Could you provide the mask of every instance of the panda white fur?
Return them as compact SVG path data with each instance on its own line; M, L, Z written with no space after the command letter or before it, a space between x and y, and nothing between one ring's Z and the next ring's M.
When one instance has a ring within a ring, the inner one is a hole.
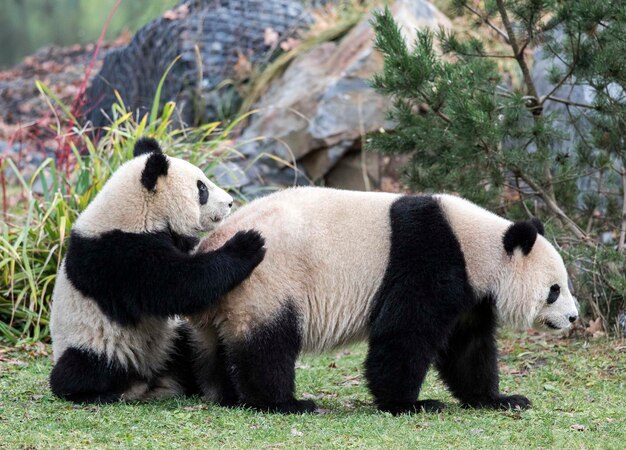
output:
M137 400L184 393L191 394L200 391L193 369L195 339L188 324L174 315L197 312L210 305L247 277L264 257L263 239L254 231L239 233L219 248L203 255L189 253L199 241L198 233L214 229L229 213L232 205L232 197L208 180L200 169L183 160L164 155L155 139L141 139L135 145L134 158L119 168L77 220L70 235L68 251L59 269L54 290L50 323L55 364L50 377L51 390L59 397L76 402L113 402L121 399Z
M561 256L543 236L543 225L537 220L512 223L464 199L447 195L417 196L356 192L309 187L289 189L255 201L233 214L220 228L200 243L199 251L216 249L239 230L255 227L267 241L267 256L250 277L226 296L214 309L192 316L192 321L204 334L205 347L215 346L232 380L221 385L222 395L254 408L284 412L310 412L316 407L311 401L294 399L294 363L300 352L323 352L353 341L368 340L369 350L365 365L365 376L378 408L396 414L423 410L438 411L445 405L435 400L417 400L428 367L434 365L449 388L462 404L474 407L527 408L530 400L520 395L502 395L499 390L495 333L497 322L524 328L538 323L551 328L565 328L578 317L575 302L568 288L568 278Z

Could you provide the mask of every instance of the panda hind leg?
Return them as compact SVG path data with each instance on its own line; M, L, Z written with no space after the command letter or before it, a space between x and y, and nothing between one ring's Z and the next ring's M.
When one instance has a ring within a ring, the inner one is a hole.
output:
M211 347L200 352L194 362L195 370L198 377L202 396L206 400L217 404L223 407L234 407L239 405L239 397L232 378L227 366L226 351L225 345L216 337L214 342L211 343Z
M149 397L154 398L169 397L182 394L189 396L200 394L200 384L197 375L197 371L194 364L199 354L198 345L194 337L194 331L189 323L185 321L181 321L176 328L177 336L173 343L171 352L168 363L160 373L156 375L156 380L153 380L153 391Z
M103 356L84 350L71 347L65 350L54 366L49 379L51 391L58 397L76 403L112 403L121 400L122 394L132 386L134 380L130 373L126 370L109 363Z
M295 395L295 362L300 351L301 341L297 313L292 303L287 303L270 323L259 325L244 337L234 342L226 342L227 363L242 406L264 411L289 414L315 412L316 404L309 400L296 400Z
M436 359L436 367L444 381L452 393L465 407L478 408L509 409L528 409L531 405L530 400L522 395L503 395L499 390L499 382L497 358L497 348L495 339L496 325L496 314L494 310L493 302L488 299L484 299L474 307L460 316L450 334L447 345L440 351Z

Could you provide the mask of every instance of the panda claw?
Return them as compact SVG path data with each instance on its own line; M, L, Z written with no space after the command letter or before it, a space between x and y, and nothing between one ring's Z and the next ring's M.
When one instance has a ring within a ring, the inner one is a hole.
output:
M510 396L500 396L497 400L496 406L501 409L524 410L528 409L532 404L530 400L526 397L521 395L512 395Z
M464 407L471 408L486 408L508 410L525 410L531 407L532 403L527 397L520 395L512 395L508 396L504 395L500 395L494 399L467 402L463 404Z
M381 404L378 409L382 411L389 412L393 415L423 413L438 413L443 411L446 407L444 403L437 400L428 399L406 404Z

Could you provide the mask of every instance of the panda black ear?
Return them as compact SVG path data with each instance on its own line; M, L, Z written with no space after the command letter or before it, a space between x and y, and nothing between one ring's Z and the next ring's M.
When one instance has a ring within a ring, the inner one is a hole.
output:
M169 164L167 157L163 153L159 152L157 153L153 153L147 158L146 165L141 175L141 183L148 191L154 191L159 176L163 176L167 175Z
M536 228L538 233L543 236L545 235L545 231L544 227L542 223L538 218L534 217L533 218L529 220L535 228Z
M148 153L162 153L162 150L158 143L155 139L151 138L141 138L136 141L133 151L133 156L136 157Z
M512 255L516 247L520 247L524 255L528 255L532 249L537 237L538 231L534 224L530 221L520 221L522 222L517 222L510 226L504 235L503 240L504 247L508 255Z

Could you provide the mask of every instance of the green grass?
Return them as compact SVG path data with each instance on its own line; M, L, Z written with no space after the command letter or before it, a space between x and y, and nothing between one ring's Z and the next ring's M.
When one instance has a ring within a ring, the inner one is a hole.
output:
M450 405L445 413L396 417L378 412L373 408L363 380L361 367L365 352L362 345L331 355L303 358L298 365L298 395L314 398L323 410L323 415L285 416L211 406L197 398L168 400L144 404L121 404L102 406L77 406L55 399L47 389L47 378L51 365L48 358L5 349L0 358L0 447L15 448L127 447L132 448L257 448L274 447L295 448L310 447L333 448L442 448L623 448L626 441L626 349L623 343L596 341L591 342L558 340L540 335L517 339L509 338L501 340L502 391L526 394L534 401L534 407L526 412L506 411L465 410L458 407L432 372L425 383L423 398L440 398Z

